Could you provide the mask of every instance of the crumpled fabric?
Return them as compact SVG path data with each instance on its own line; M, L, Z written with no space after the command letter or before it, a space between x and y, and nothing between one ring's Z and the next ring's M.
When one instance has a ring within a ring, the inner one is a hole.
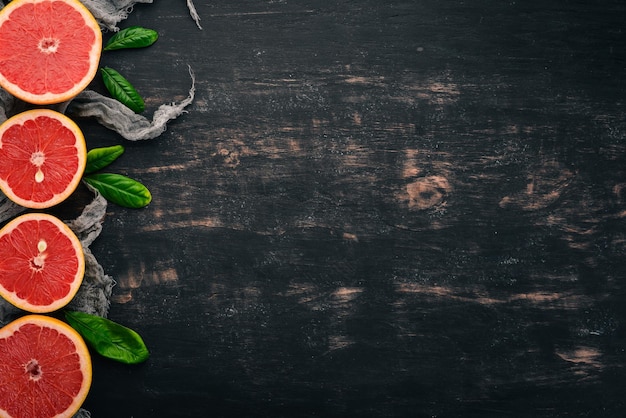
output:
M117 23L127 18L134 5L140 3L153 3L153 0L80 0L92 13L103 28L112 31L118 31ZM196 10L192 0L187 0L187 5L192 18L200 30L202 28L199 22L200 18Z
M90 90L85 90L70 102L62 105L60 111L65 111L72 117L81 118L92 117L104 126L116 132L124 138L133 141L151 139L159 136L165 131L167 123L183 114L187 106L193 102L195 93L195 78L190 67L191 86L186 99L178 103L163 104L155 112L151 119L133 112L117 101ZM106 273L93 254L89 247L101 232L108 202L95 190L91 188L95 195L93 201L85 207L79 217L65 222L76 234L81 242L85 256L85 276L78 292L67 308L107 317L109 308L111 293L115 283L113 278ZM136 3L152 3L154 0L80 0L91 11L103 30L118 31L118 23L127 18ZM19 111L24 104L0 88L0 123ZM6 221L26 210L8 199L4 194L0 193L0 224ZM0 327L23 313L0 297ZM199 16L191 0L186 1L192 18L200 30ZM90 418L91 414L83 408L72 418ZM8 2L0 0L0 10Z
M201 20L199 15L197 12L192 0L187 0L187 6L189 10L190 14L190 15L195 22L198 28L202 30L202 25L201 27L200 20Z
M107 201L97 190L90 188L95 194L93 201L84 208L80 216L73 220L64 221L77 236L82 245L85 258L85 272L83 281L76 295L66 307L70 310L74 310L104 317L108 315L112 290L115 283L112 277L106 274L103 268L98 262L89 247L102 231L102 224L105 217L107 206Z
M66 113L71 116L79 118L86 118L93 117L102 125L116 132L126 139L132 141L151 139L158 137L166 130L167 123L184 113L185 108L193 102L195 94L195 76L190 67L191 85L187 98L179 103L163 104L155 111L151 120L134 112L116 100L102 95L92 90L85 90L75 97L68 106Z
M101 26L103 28L112 31L118 31L117 23L127 18L132 9L133 6L138 3L153 3L153 0L81 0L82 3L89 9Z

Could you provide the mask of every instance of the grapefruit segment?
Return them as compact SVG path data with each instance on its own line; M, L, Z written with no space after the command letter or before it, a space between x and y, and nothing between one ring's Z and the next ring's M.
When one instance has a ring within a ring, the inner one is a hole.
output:
M15 96L25 101L36 104L49 104L62 102L71 99L88 86L97 72L102 46L102 35L98 24L90 11L77 0L14 0L0 11L0 86Z
M9 199L22 206L37 209L48 208L61 202L71 195L80 182L86 163L86 144L81 130L71 119L60 113L47 109L37 109L24 112L12 117L0 125L0 189Z
M81 243L73 232L60 220L52 215L40 213L30 213L18 217L6 224L0 231L0 295L14 306L27 311L38 313L51 312L61 308L71 301L82 283L85 267L84 255Z
M71 417L78 411L89 391L92 378L92 368L90 354L83 340L77 332L65 323L50 317L39 315L28 315L11 322L0 330L0 416L11 418L62 418Z

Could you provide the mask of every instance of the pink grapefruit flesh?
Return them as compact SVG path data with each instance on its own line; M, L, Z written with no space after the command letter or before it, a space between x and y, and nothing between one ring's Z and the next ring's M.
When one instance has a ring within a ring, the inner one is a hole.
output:
M27 315L12 322L0 329L0 416L10 418L70 418L78 411L89 391L92 379L92 367L90 354L81 336L68 325L56 319L41 315Z
M0 11L0 86L13 95L27 102L37 104L48 104L64 102L74 97L88 86L97 72L102 46L102 34L97 22L89 10L79 0L13 0Z
M15 306L26 311L37 313L52 312L65 306L74 297L82 282L85 269L84 255L81 243L67 225L53 215L41 213L29 213L18 217L6 224L0 231L0 296Z
M15 203L25 207L37 209L48 208L61 202L71 195L80 182L86 163L86 144L81 130L72 120L60 113L46 109L37 109L24 112L12 117L0 125L0 190Z

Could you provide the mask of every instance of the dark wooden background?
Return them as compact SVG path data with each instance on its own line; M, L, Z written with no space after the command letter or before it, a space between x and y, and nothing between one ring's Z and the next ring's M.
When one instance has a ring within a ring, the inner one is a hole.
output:
M123 143L128 151L110 169L139 179L152 190L154 202L142 211L110 206L102 235L91 247L107 272L117 280L109 317L139 331L153 355L146 364L134 368L95 358L94 383L85 406L96 417L563 417L626 417L626 80L626 4L621 0L462 1L458 0L195 0L204 30L196 28L183 1L166 0L139 6L121 26L140 25L157 29L161 39L149 49L105 53L101 61L123 73L146 99L149 116L160 103L183 100L190 85L187 65L197 74L197 100L157 140L130 144L91 121L82 121L90 147Z

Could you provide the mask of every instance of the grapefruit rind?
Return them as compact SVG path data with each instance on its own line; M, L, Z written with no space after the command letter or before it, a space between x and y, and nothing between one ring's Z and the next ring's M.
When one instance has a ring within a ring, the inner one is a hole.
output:
M75 348L79 361L79 368L83 377L80 388L77 393L73 396L73 400L69 406L63 411L58 411L54 417L57 418L69 418L76 414L85 400L89 392L92 381L92 366L91 357L88 348L80 334L67 324L57 319L43 315L31 314L19 318L1 328L0 331L0 341L12 338L24 325L34 325L43 328L49 328L68 338ZM6 358L0 358L4 370L8 369L11 365L10 363L16 361L23 353L17 350L10 352L10 359ZM9 407L4 403L5 400L0 399L0 416L11 418L22 418L18 415L11 415L4 407ZM33 401L26 396L23 391L18 398L25 403ZM64 381L60 381L57 385L48 385L48 388L53 387L63 386ZM44 363L42 366L42 377L44 377L46 372ZM58 358L65 354L74 354L70 352L68 353L59 353ZM32 342L28 344L31 348L36 345ZM28 352L29 347L24 347L24 351ZM20 369L24 367L24 364L19 364ZM26 363L32 359L23 359ZM50 341L51 345L57 341ZM47 360L53 361L56 359L52 358ZM37 341L41 344L43 341Z
M89 85L97 73L102 49L102 35L100 27L94 16L79 0L22 0L9 2L0 12L0 86L15 97L32 104L45 105L65 102L75 97ZM35 65L45 69L43 83L50 83L52 89L56 80L58 88L60 74L67 74L77 66L62 60L80 55L76 48L76 43L85 37L75 33L67 33L60 40L58 33L64 25L68 24L67 20L47 25L37 24L43 18L36 14L20 20L28 22L26 26L19 26L3 32L1 27L10 19L13 12L26 5L34 5L45 2L51 3L63 3L69 6L82 17L85 29L94 36L90 50L86 52L88 65L82 76L75 80L68 75L67 82L72 86L59 92L34 93L32 77L28 77L28 66ZM32 53L42 49L42 43L48 43L52 44L47 50L54 50L54 54L61 55L61 51L65 57L60 59L54 68L45 66L45 62L51 59L51 52L34 57ZM39 37L34 40L23 35L30 33L37 33ZM3 72L3 62L7 62L6 68ZM25 43L28 38L36 42ZM24 52L29 50L30 56Z
M59 219L52 215L43 213L27 213L16 218L5 225L0 231L0 254L3 254L3 245L13 245L13 240L3 238L17 230L25 222L32 221L52 223L62 235L69 239L76 258L76 266L73 276L69 282L69 289L64 295L60 295L48 304L34 304L23 298L17 293L25 289L10 290L4 285L11 278L5 277L12 274L12 269L2 264L7 263L15 263L15 258L9 260L8 258L0 259L0 296L16 307L25 311L33 313L49 313L60 309L67 305L74 297L78 291L83 281L85 270L85 261L83 249L81 242L71 229ZM31 240L33 246L39 246L41 236L33 236ZM36 250L41 253L49 254L56 248L44 248L42 252L40 247ZM24 260L24 270L28 269L32 260ZM18 250L22 252L28 249L21 246ZM30 248L31 255L34 249Z
M0 190L12 201L21 206L32 209L45 209L56 205L67 199L77 188L81 180L85 169L87 157L87 149L85 139L82 131L73 120L61 113L48 109L33 109L18 114L8 119L0 125L0 156L2 152L3 143L2 139L7 130L17 125L22 126L28 121L33 121L40 117L47 117L58 121L74 135L78 167L71 180L64 189L47 200L39 201L19 195L14 191L12 186L4 176L0 175ZM16 186L25 184L21 180ZM28 162L24 162L24 167L28 166ZM1 164L6 164L6 159Z

